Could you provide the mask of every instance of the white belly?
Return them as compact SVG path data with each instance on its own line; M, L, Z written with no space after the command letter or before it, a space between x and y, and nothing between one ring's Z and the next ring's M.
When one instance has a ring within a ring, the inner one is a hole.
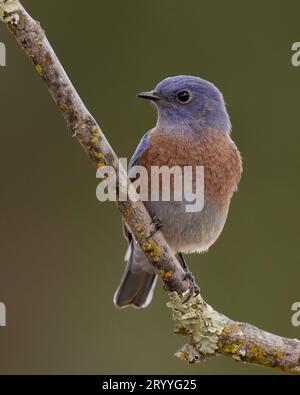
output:
M161 230L170 246L174 252L202 252L207 250L218 238L224 226L227 216L229 204L221 206L206 200L203 210L199 212L185 212L186 202L144 202L151 216L156 216L161 220L162 226Z

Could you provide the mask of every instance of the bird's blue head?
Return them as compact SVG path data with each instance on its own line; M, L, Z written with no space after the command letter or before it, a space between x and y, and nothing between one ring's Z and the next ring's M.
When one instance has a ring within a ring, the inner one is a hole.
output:
M158 113L158 126L166 130L172 130L179 128L183 130L192 128L195 131L207 128L213 128L225 133L230 133L231 125L222 94L213 84L201 78L190 76L176 76L167 78L162 81L151 92L143 92L138 95L139 97L153 101L157 107Z

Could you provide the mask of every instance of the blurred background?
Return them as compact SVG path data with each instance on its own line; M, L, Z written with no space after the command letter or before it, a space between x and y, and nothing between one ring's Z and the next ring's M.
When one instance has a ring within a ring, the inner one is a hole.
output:
M299 21L300 4L298 0L286 2L277 1L165 0L108 0L81 2L52 0L43 2L28 0L24 4L29 13L42 24L58 56L86 104L101 126L120 157L130 157L143 134L154 125L156 117L153 107L135 97L137 92L153 88L158 81L170 75L189 74L200 76L216 84L224 94L233 125L233 137L243 156L244 171L238 194L234 196L227 224L220 238L207 254L188 256L188 262L202 288L203 296L215 308L234 319L247 321L266 330L288 337L300 337L300 329L291 325L291 304L300 300L299 200L300 196L300 143L299 92L300 69L291 65L291 44L300 40ZM257 366L239 364L228 358L218 357L201 364L189 366L172 356L185 340L172 334L174 324L166 307L167 298L161 286L157 287L153 303L145 310L116 310L112 298L124 268L123 258L126 246L120 226L120 215L114 204L97 202L95 193L97 184L94 168L80 147L67 130L63 119L31 64L7 30L0 25L0 40L7 46L7 67L0 67L1 92L0 101L1 130L0 161L1 182L0 205L0 299L7 307L7 327L0 329L0 373L39 374L273 374L279 372Z

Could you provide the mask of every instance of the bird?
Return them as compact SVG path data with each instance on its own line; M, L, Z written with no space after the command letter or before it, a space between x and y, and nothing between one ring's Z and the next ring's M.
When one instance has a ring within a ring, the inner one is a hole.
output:
M222 93L214 84L202 78L188 75L170 76L159 82L153 90L139 93L138 97L152 102L157 110L157 124L143 136L130 162L129 167L144 166L150 172L151 166L204 166L204 202L202 210L198 212L186 212L186 201L150 201L143 201L155 224L160 228L169 246L188 275L189 271L183 254L206 252L220 236L226 221L232 196L237 189L242 173L242 160L240 152L231 138L231 124ZM119 308L129 307L144 308L148 306L152 299L157 278L154 269L123 222L124 232L128 242L128 248L125 255L126 267L119 286L114 295L114 304Z

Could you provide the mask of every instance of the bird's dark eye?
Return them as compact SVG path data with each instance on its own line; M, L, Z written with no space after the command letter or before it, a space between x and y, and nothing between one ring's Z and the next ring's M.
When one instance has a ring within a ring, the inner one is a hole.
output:
M177 93L176 97L177 101L183 104L189 103L192 98L192 96L190 92L185 90L183 91L181 91Z

